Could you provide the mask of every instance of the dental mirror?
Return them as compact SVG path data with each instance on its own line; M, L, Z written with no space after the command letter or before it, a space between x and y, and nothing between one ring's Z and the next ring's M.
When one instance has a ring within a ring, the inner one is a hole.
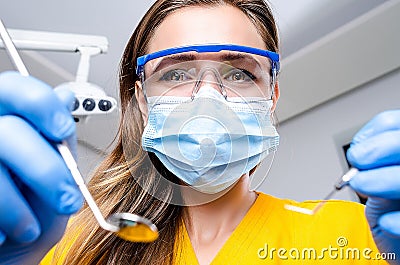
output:
M84 182L83 178L71 153L65 142L57 145L58 150L63 158L73 177L100 226L105 230L116 233L122 239L133 242L152 242L158 238L158 229L150 220L134 214L128 213L115 213L108 217L107 222L103 217L98 207Z
M57 144L58 151L59 151L74 179L100 226L105 230L116 233L122 239L133 242L152 242L158 238L158 229L150 220L134 214L128 213L116 213L111 215L106 221L84 182L83 178L69 149L66 142L61 143L63 144ZM3 41L4 46L13 63L22 76L29 76L29 72L27 70L4 25L0 19L0 36Z

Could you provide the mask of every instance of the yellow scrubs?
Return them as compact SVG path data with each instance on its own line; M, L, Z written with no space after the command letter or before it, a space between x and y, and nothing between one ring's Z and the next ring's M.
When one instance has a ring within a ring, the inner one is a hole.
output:
M369 227L364 214L364 206L353 202L333 200L326 203L317 214L312 216L286 210L283 205L288 204L312 209L319 201L308 201L300 203L289 200L279 199L259 192L257 200L213 260L212 265L221 264L248 264L252 265L265 264L388 264L381 258L390 257L387 253L379 253L371 236ZM198 265L197 259L185 227L183 225L180 229L180 241L176 240L175 264ZM60 260L56 262L51 260L54 253L50 252L40 264L61 264Z

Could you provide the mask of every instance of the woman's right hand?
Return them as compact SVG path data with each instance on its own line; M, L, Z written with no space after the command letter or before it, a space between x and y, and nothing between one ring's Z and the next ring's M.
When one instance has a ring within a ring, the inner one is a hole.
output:
M69 110L74 98L71 91L55 91L44 83L32 77L24 77L15 72L0 73L0 264L38 264L43 257L62 236L69 216L80 209L83 199L70 173L63 160L55 148L55 144L67 139L75 141L75 124Z

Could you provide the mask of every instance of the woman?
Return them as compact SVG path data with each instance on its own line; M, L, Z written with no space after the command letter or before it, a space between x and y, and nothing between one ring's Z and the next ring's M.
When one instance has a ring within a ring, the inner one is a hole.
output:
M268 6L263 0L206 0L180 1L160 0L153 5L144 17L130 39L121 62L120 87L122 116L116 146L91 179L89 187L103 213L107 215L117 212L132 212L146 217L156 224L160 232L159 239L152 243L129 243L100 228L87 207L74 217L63 238L40 264L254 264L294 262L305 263L312 262L324 264L354 264L356 258L339 258L339 250L346 246L340 245L339 238L347 240L352 248L372 250L367 254L378 253L361 206L348 202L328 202L316 216L306 216L286 210L283 205L290 204L311 209L317 202L298 203L274 198L248 189L249 177L262 159L277 148L278 136L271 122L271 117L279 97L279 88L275 78L279 70L278 39L275 22ZM79 196L72 192L62 200L63 206L48 207L35 204L34 199L27 199L42 226L42 236L35 242L24 247L12 245L2 246L4 260L32 261L42 257L59 238L66 221L59 213L68 215L75 211L79 202ZM61 134L40 130L48 139L57 141L73 134L65 128ZM381 251L395 250L392 243L384 238L380 242ZM361 257L359 262L375 264L382 262ZM329 246L337 247L336 256L328 251ZM360 159L355 155L353 160L357 166ZM36 239L32 234L26 241L30 242ZM41 174L51 176L51 170ZM228 131L219 133L222 127ZM199 118L190 123L192 117ZM48 219L40 217L46 213Z

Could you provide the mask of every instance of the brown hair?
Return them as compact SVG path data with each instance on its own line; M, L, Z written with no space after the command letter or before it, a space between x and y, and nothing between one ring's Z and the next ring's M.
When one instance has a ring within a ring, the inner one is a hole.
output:
M108 215L117 212L131 212L145 217L153 221L159 229L159 239L152 243L133 243L125 241L99 227L87 205L74 219L62 241L58 244L54 258L58 260L65 256L64 264L172 264L174 255L174 242L182 221L183 207L169 203L173 199L180 198L179 190L173 189L171 185L160 183L157 172L148 159L156 160L143 151L140 145L140 141L143 129L143 122L137 101L134 95L135 82L139 80L135 72L137 57L146 54L149 43L155 30L169 14L182 8L193 6L201 6L230 5L239 9L246 14L255 26L266 44L266 48L278 52L278 34L272 13L267 3L262 0L158 0L149 10L140 22L130 39L123 54L120 66L120 91L122 115L115 147L109 156L102 163L95 173L89 184L89 188L104 215ZM127 150L131 153L129 160L125 154ZM167 176L171 181L175 181L173 176ZM150 194L157 194L156 198Z

